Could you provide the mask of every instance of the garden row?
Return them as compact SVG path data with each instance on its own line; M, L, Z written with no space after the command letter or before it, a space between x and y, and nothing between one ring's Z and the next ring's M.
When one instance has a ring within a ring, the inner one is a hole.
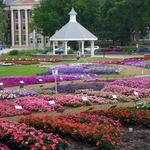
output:
M38 58L40 59L36 58L0 58L0 62L10 63L21 64L29 64L27 63L32 64L43 62L51 62L55 63L56 62L60 62L61 60L54 58Z
M80 95L71 95L59 94L57 95L40 95L37 97L31 97L29 96L25 97L17 98L13 100L1 100L0 103L0 117L5 117L17 115L30 114L34 112L50 112L54 111L63 112L66 107L79 107L85 105L100 104L104 104L111 103L113 104L117 102L117 100L110 99L93 96L85 96L87 97Z
M125 60L111 60L97 61L91 63L103 65L102 64L104 65L109 64L126 65L133 66L142 67L149 68L150 66L150 62L139 59L129 59Z

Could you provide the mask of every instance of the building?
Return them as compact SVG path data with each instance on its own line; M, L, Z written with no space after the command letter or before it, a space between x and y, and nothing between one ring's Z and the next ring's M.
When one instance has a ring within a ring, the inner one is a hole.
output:
M35 6L39 4L39 0L4 0L3 3L5 6L4 10L8 21L8 32L6 37L8 42L9 40L10 42L11 47L18 48L38 48L49 47L50 45L49 37L44 37L40 34L30 28L30 24L32 16L32 12L33 6ZM9 33L11 34L8 34Z

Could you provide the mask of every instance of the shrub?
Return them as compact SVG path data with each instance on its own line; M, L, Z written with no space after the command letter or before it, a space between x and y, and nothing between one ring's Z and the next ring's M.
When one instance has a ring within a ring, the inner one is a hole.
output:
M12 51L11 51L7 54L12 55L17 55L19 53L18 50L14 50Z

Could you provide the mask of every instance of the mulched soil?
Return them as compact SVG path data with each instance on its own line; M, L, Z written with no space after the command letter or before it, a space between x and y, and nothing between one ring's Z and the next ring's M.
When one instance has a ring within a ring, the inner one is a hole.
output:
M133 132L129 132L129 129L128 128L124 128L125 132L123 136L121 138L121 143L116 150L150 150L150 130L148 129L137 127L133 127ZM75 141L70 139L66 139L69 143L69 148L66 150L99 150L97 149L95 148L97 147L93 147L87 144L79 142L75 142Z

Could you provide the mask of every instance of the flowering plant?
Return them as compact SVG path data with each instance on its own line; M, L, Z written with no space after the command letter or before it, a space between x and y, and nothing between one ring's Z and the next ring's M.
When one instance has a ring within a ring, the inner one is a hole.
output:
M31 116L27 116L23 118L20 119L20 122L26 123L28 125L36 127L34 128L42 129L46 132L54 132L60 134L64 136L70 136L75 139L97 145L98 148L102 149L106 149L110 150L114 148L119 142L119 137L121 136L122 132L123 131L119 122L107 117L96 115L84 114L80 113L82 114L72 115L66 115L55 117L51 117L53 118L46 116L39 117Z
M65 149L67 147L67 143L66 141L61 139L58 135L55 135L51 133L48 134L43 132L42 130L37 130L31 127L29 127L24 124L18 124L2 120L0 120L0 141L2 141L4 143L8 142L7 143L12 149L16 149L20 150L24 149L31 150L58 150L61 148Z

